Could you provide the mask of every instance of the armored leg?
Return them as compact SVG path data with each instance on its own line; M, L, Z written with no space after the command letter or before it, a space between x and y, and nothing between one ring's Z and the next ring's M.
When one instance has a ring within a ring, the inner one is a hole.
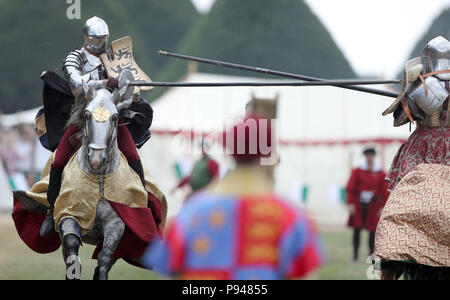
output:
M49 203L49 207L44 221L40 229L40 237L47 237L54 232L55 225L53 216L54 206L55 203L60 191L61 184L62 170L59 169L52 166L50 173L49 186L48 185L47 198Z

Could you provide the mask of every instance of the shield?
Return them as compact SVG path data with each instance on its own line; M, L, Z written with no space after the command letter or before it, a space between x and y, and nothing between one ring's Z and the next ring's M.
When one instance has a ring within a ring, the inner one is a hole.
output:
M116 40L111 43L111 55L112 59L109 58L107 54L102 54L101 59L105 67L108 77L120 78L119 77L123 70L128 70L132 73L134 80L139 81L151 82L151 80L137 64L134 59L133 52L133 46L132 39L129 35L120 39ZM134 93L141 91L149 91L154 87L135 87Z

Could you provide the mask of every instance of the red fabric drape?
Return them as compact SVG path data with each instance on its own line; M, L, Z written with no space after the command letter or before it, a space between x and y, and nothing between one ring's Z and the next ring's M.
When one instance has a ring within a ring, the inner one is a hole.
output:
M56 232L52 233L49 237L45 238L41 237L39 233L40 232L40 228L45 218L45 214L33 213L27 211L22 205L19 200L14 197L14 204L12 216L17 231L20 237L29 248L38 253L43 254L50 253L58 250L61 244L59 236Z

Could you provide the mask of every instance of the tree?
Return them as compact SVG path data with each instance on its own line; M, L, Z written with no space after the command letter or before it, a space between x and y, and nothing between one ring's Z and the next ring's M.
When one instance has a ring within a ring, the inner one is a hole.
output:
M185 39L181 43L178 51L186 54L264 67L325 78L351 78L356 75L326 29L306 4L301 0L217 0L210 12L196 23ZM172 63L166 68L161 76L166 80L177 80L187 71L186 62L173 59ZM248 74L240 71L204 65L200 65L198 69L202 72L208 72L239 75L262 76L255 73Z

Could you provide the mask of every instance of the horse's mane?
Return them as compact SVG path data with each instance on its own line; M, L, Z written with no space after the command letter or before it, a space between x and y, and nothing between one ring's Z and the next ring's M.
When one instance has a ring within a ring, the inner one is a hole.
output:
M88 102L85 96L86 95L80 95L75 98L74 104L72 108L70 117L66 123L66 127L68 127L71 125L75 125L80 128L84 127L83 118L83 113L86 108Z

